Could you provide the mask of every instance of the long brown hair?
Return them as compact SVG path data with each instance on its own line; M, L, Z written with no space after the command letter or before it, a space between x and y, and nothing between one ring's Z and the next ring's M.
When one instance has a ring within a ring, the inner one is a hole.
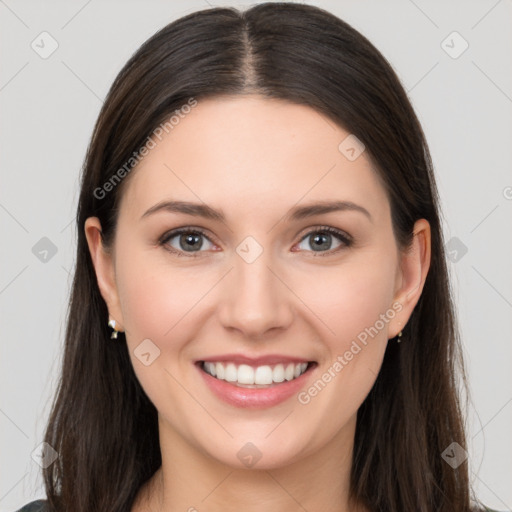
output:
M431 264L422 295L405 329L400 344L389 343L379 376L358 412L350 488L351 497L365 504L371 511L468 512L471 498L467 461L453 469L440 455L453 441L466 448L459 386L466 383L443 246L439 201L429 152L422 129L405 92L389 63L363 35L324 9L307 5L271 2L240 11L232 8L214 8L196 12L170 23L145 42L120 71L107 96L93 132L82 172L79 203L76 218L78 235L76 265L68 314L62 374L44 438L60 455L43 473L50 509L58 512L129 511L137 492L161 465L156 409L139 384L132 367L125 342L111 343L107 308L99 290L84 231L85 220L93 215L101 220L104 247L112 246L120 200L131 175L127 174L116 187L102 188L130 159L156 127L191 99L254 93L270 98L279 98L313 108L361 139L386 189L390 201L394 233L399 247L404 250L411 241L414 222L424 217L431 225Z

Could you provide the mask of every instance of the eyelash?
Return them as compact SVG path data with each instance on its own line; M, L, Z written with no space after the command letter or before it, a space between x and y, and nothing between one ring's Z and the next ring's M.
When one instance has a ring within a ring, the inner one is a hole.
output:
M166 233L161 237L158 243L170 252L180 257L200 257L202 251L198 251L196 254L179 251L167 245L170 239L182 234L190 234L203 236L211 242L214 243L206 234L205 232L200 229L189 227L183 227ZM308 232L300 239L299 244L309 236L320 233L327 233L335 236L338 240L342 242L346 248L350 247L352 245L353 241L351 237L343 232L328 226L321 226ZM313 257L320 257L329 256L338 252L343 248L343 246L336 249L327 251L320 251L319 254L313 254Z

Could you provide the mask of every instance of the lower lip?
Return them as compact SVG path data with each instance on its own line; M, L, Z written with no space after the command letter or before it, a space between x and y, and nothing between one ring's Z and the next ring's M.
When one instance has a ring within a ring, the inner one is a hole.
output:
M236 407L243 408L250 408L259 409L271 407L283 402L300 391L316 366L316 364L312 364L301 376L290 381L285 381L282 383L276 383L267 388L250 388L240 387L227 381L218 379L205 372L201 367L202 362L195 365L209 388L214 394L227 403Z

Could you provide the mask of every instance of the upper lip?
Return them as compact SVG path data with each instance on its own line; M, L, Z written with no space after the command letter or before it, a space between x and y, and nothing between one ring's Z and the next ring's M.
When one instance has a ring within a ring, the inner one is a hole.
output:
M301 363L308 363L313 361L307 359L277 354L274 354L256 357L250 357L239 354L225 354L221 355L213 356L196 361L196 363L205 362L231 362L237 364L245 364L251 366L255 366L272 365L281 363L286 364L292 363L296 364Z

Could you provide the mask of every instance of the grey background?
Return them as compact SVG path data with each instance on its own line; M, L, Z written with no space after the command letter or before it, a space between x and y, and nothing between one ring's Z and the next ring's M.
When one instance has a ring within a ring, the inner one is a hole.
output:
M118 71L140 44L171 20L209 5L203 0L184 2L156 1L110 1L88 0L53 2L0 0L1 67L0 72L0 128L1 160L0 217L2 232L0 271L1 352L0 365L0 430L1 434L0 511L11 511L30 500L44 496L39 466L30 456L39 444L59 372L76 233L74 218L77 201L79 171L100 105ZM511 384L512 270L512 174L511 170L512 112L511 0L453 1L330 1L306 2L326 8L354 26L374 43L396 69L422 122L433 156L444 213L444 228L452 260L450 264L463 339L472 400L468 415L468 430L471 477L478 495L487 505L504 511L512 507L512 388ZM45 30L58 42L58 49L45 60L30 46L33 41L48 51L51 41L38 36ZM450 56L463 50L463 41L451 33L456 30L470 46L457 59ZM56 248L42 260L48 241L39 241L46 236ZM216 5L249 6L250 2L220 2Z

